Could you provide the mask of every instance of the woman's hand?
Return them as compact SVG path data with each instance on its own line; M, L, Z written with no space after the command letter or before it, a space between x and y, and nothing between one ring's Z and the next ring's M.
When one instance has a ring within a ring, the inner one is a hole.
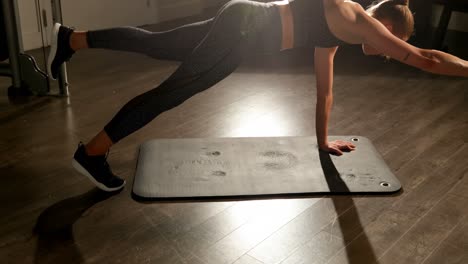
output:
M432 68L428 69L428 71L433 73L440 74L468 77L468 61L466 61L450 54L441 51L435 50L421 50L422 55L434 61L435 62Z
M332 141L330 142L325 146L320 147L321 150L328 152L331 154L339 156L343 155L343 152L350 152L356 149L356 146L350 142L348 142L340 140L335 140L337 141Z

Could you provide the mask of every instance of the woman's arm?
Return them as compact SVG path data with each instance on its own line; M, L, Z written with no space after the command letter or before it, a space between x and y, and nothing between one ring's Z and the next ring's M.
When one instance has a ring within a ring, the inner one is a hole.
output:
M411 45L395 36L383 25L377 20L365 14L360 17L359 27L364 43L376 49L385 55L404 63L419 68L425 71L437 74L468 77L468 62L452 55L440 51L421 49Z
M352 143L341 141L328 142L327 138L328 136L328 123L333 101L333 95L332 91L333 81L333 65L334 57L338 48L337 46L333 48L315 48L315 62L314 60L315 67L317 92L316 115L316 127L317 141L319 148L325 151L333 153L338 155L342 155L342 150L347 151L352 151L355 147Z
M437 61L433 66L426 71L433 73L438 74L458 76L464 77L468 77L468 62L450 54L441 51L435 50L426 50L422 49L421 51L422 55L430 59Z
M327 130L330 112L333 104L333 94L332 90L333 84L333 61L338 47L334 48L315 48L315 54L314 59L316 78L317 93L316 112L316 127L317 141L320 148L323 149L328 146L327 136L329 135Z

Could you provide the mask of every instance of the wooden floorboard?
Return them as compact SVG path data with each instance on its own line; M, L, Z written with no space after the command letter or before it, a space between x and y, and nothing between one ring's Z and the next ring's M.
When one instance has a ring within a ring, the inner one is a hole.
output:
M230 200L180 202L140 203L131 200L131 189L139 144L153 138L288 136L315 135L315 102L316 94L312 51L288 51L275 56L250 58L230 76L210 89L193 97L180 106L161 115L148 125L114 146L108 158L114 172L127 179L128 185L122 192L114 196L105 195L94 188L90 182L72 169L70 161L79 141L87 141L109 121L122 105L135 96L156 87L177 68L179 62L159 61L137 54L100 50L88 50L77 53L68 65L71 97L67 98L47 97L32 97L21 103L11 103L6 95L9 79L0 79L0 164L2 181L0 231L0 263L171 263L191 264L344 263L356 264L377 263L468 263L468 232L466 203L468 198L468 79L434 76L394 62L384 62L380 59L360 56L359 47L343 48L337 53L334 92L335 101L330 123L330 135L360 135L371 139L403 186L403 192L386 196L318 196L290 199ZM154 29L170 28L170 24L155 25Z

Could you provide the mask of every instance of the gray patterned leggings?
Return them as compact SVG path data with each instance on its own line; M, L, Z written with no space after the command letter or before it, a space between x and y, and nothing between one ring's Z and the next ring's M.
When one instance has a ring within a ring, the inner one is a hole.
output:
M88 32L89 48L101 48L142 53L157 59L177 60L182 62L175 72L157 87L133 98L125 104L104 129L114 144L144 126L160 114L181 104L192 96L209 88L226 77L236 69L244 56L250 53L270 53L280 51L282 34L281 29L281 20L278 9L274 4L257 2L246 0L232 0L223 6L214 18L208 20L186 25L165 32L150 32L140 29L129 27L108 29Z

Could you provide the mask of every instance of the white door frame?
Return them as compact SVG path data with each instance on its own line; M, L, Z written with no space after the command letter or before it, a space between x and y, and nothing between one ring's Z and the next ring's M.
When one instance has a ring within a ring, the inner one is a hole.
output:
M26 50L41 48L50 44L48 39L52 23L51 0L36 0L30 1L16 1L19 15L18 19L20 27L21 39L21 43L23 51Z

